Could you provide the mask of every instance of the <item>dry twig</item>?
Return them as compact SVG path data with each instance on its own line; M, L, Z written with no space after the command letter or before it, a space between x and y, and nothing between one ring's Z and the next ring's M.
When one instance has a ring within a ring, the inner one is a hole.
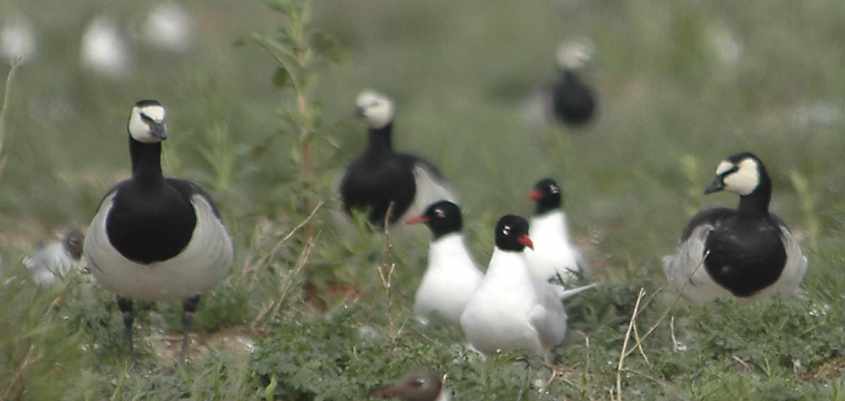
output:
M383 230L385 241L382 257L382 262L378 266L378 272L381 282L386 294L387 312L388 322L392 340L397 338L401 330L397 331L396 324L393 317L392 282L392 277L395 271L396 265L393 259L393 246L389 230L389 224L395 204L391 201L385 214Z
M319 235L318 231L314 236L309 237L298 259L293 272L285 282L285 286L280 290L280 294L278 299L270 302L261 310L254 320L251 326L253 329L268 316L274 316L278 313L279 309L286 299L295 280L294 279L302 270L307 264L314 246Z
M628 343L632 333L634 325L636 324L636 318L638 314L640 303L645 294L645 290L642 287L639 292L629 324L623 343L622 349L620 352L620 356L617 368L616 385L616 396L617 401L622 401L621 382L621 378L624 365L624 361L627 355Z
M35 348L31 343L21 363L15 373L14 378L4 392L0 400L8 400L12 399L11 395L21 382L24 374L26 370L29 366L37 361L39 357L33 355Z

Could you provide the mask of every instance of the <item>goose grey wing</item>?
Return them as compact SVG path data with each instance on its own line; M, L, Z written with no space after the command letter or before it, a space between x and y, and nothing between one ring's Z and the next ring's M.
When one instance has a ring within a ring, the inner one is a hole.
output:
M214 216L220 220L221 216L216 204L208 192L207 192L198 185L188 180L172 178L166 178L167 183L178 191L189 201L195 194L207 201L213 212Z
M808 264L807 258L802 252L798 242L791 233L786 225L778 224L781 231L781 236L786 254L786 260L778 288L778 294L790 296L798 293L800 285L806 273Z
M439 201L445 200L458 204L458 198L446 180L432 164L421 159L416 159L412 166L412 170L416 189L413 202L408 210L405 214L407 216L415 216L424 213L428 206Z
M717 207L718 208L710 208L701 211L691 218L684 230L681 236L681 242L686 241L692 234L695 229L703 225L718 226L719 221L727 218L736 213L733 209Z
M701 224L691 230L690 234L686 238L678 247L676 253L663 257L663 269L669 284L688 299L694 302L706 302L719 297L724 291L712 280L704 266L707 238L714 228L713 224Z

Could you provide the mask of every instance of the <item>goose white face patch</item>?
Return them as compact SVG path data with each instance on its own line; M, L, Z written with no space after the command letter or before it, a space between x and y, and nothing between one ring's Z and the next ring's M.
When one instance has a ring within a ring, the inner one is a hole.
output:
M158 123L164 122L165 116L165 110L162 106L154 105L141 107L135 106L132 110L129 123L129 131L131 136L136 140L143 143L154 143L159 142L162 140L152 135L150 126L144 119L142 115Z
M586 65L592 58L594 47L592 43L589 39L581 39L563 43L557 48L556 57L559 67L567 69L578 69Z
M722 161L718 166L716 170L716 175L721 175L728 171L729 170L734 167L734 164L727 161Z
M746 158L737 165L738 170L724 177L723 181L725 185L725 189L736 193L740 195L747 195L754 191L759 184L759 170L757 162L754 159ZM723 166L720 164L720 168Z
M356 100L356 105L363 114L370 126L377 129L382 128L392 122L394 115L394 109L393 102L387 97L372 91L367 90L360 93Z

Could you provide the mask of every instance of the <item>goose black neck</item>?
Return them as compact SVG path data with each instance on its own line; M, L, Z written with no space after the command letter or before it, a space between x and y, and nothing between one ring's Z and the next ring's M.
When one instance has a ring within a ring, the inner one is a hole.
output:
M766 175L764 171L761 171L760 178L760 183L754 191L747 195L741 196L738 209L741 216L756 216L767 215L772 193L772 188L770 178Z
M393 123L392 122L380 128L369 128L369 139L368 152L378 154L392 151L392 127Z
M133 179L140 184L153 186L163 183L164 179L161 167L161 143L143 143L136 140L130 136L129 140Z
M571 82L578 82L580 81L576 73L573 69L567 67L562 69L562 75L563 81L568 83Z

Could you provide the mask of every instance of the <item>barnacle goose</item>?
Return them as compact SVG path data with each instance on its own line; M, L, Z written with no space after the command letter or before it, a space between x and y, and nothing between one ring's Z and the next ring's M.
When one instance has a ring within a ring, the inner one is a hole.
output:
M730 156L717 166L715 180L705 189L705 194L726 190L738 194L740 198L738 209L714 208L703 210L692 218L682 233L680 245L674 255L664 257L664 271L670 284L693 302L705 302L722 297L733 297L748 299L766 295L795 295L807 269L807 260L790 230L782 220L768 210L772 192L772 182L762 161L752 153L744 152Z
M559 71L558 78L551 87L550 104L550 111L555 120L570 127L581 127L592 121L597 110L597 98L595 93L588 83L584 81L582 72L583 68L592 56L593 49L590 43L586 41L572 41L561 44L557 51L557 60Z
M367 147L362 154L348 165L340 184L340 194L344 209L348 214L355 210L366 211L370 223L377 226L382 226L390 204L394 203L392 213L388 221L392 224L423 213L428 206L440 200L457 201L456 197L437 168L431 163L414 155L395 152L392 145L392 136L394 117L394 106L392 101L383 95L367 90L359 94L356 101L357 111L359 115L366 119L369 127L369 138Z
M179 300L183 301L183 322L185 330L182 345L182 359L186 356L189 330L202 293L212 288L226 276L233 259L233 244L210 196L192 181L164 177L161 166L161 141L167 138L165 109L157 100L142 100L133 105L128 123L129 145L132 167L132 177L116 185L105 195L89 227L84 243L84 253L92 273L100 284L117 295L117 302L123 317L129 348L132 355L133 299L148 301Z

